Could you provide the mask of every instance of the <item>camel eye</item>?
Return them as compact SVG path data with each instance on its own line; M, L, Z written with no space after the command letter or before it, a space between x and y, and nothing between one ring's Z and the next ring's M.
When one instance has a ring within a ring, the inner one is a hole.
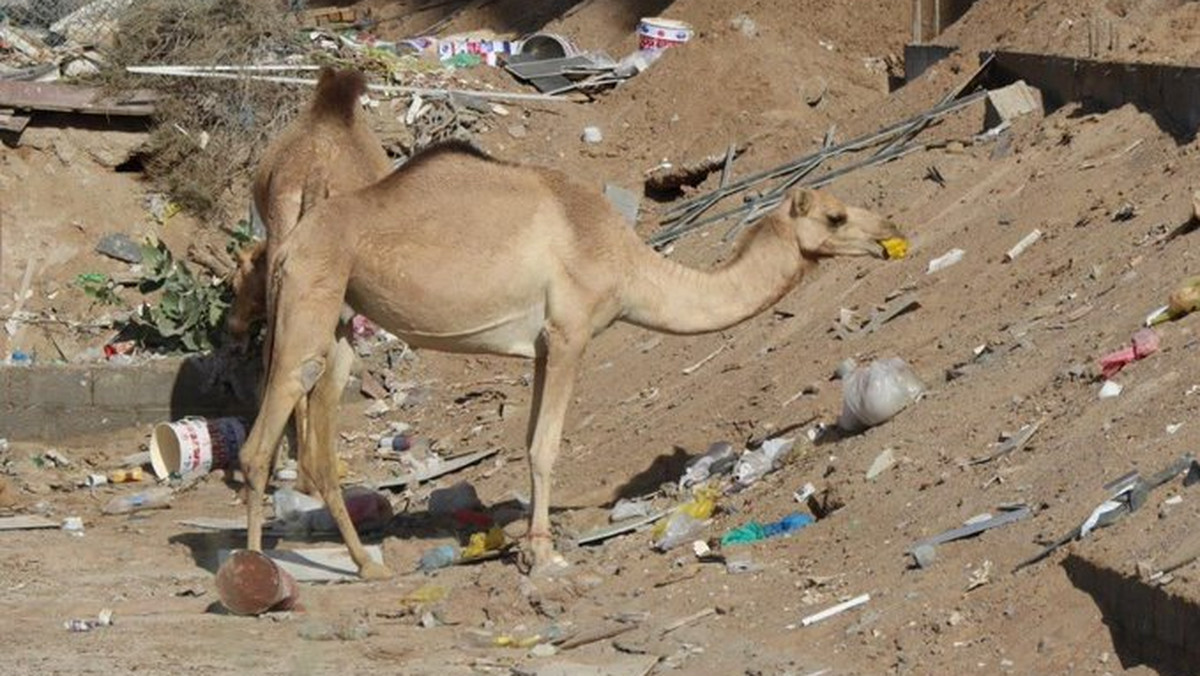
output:
M845 224L847 220L847 215L843 212L836 213L832 213L828 215L828 219L832 227L839 227Z

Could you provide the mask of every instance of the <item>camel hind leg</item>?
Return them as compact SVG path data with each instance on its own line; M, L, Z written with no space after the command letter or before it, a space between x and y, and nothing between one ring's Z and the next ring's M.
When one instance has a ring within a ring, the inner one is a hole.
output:
M347 335L340 335L331 347L329 364L309 397L306 426L308 433L301 443L299 461L302 473L320 493L336 524L362 579L385 579L393 575L387 567L369 558L346 508L338 478L336 452L336 420L342 393L348 380L354 357Z
M289 275L286 268L299 269L303 265L289 266L285 264L277 282L278 301L274 306L272 348L268 356L268 374L259 412L241 454L241 464L248 486L248 549L261 551L263 514L262 503L270 473L271 457L281 438L289 416L294 411L310 408L309 415L300 417L311 418L311 407L301 406L301 399L310 395L327 369L327 363L342 302L342 293L333 287L315 289L303 283L304 273ZM312 436L311 432L300 437L300 446L304 447ZM311 431L313 423L310 418L300 426Z

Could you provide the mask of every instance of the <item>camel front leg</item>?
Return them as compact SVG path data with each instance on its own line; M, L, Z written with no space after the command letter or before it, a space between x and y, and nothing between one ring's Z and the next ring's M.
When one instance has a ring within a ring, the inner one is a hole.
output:
M532 570L536 571L551 566L565 566L566 562L555 550L550 527L549 513L553 466L559 449L566 412L571 398L577 371L584 350L585 340L551 326L544 333L540 353L535 364L535 384L531 442L529 448L532 489L532 511L529 532Z
M330 364L312 392L307 413L307 434L302 443L300 465L313 486L318 490L336 523L343 540L359 570L360 577L367 579L383 579L391 577L392 573L386 566L371 559L364 548L346 507L338 478L336 452L336 423L340 400L349 376L354 357L353 351L346 336L341 334L330 351Z

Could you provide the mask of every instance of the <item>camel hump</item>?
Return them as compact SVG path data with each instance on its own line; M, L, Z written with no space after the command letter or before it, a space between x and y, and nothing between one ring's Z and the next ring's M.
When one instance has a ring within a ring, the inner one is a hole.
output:
M312 113L317 119L330 118L337 119L347 124L353 121L357 110L358 100L367 89L367 82L362 73L352 70L336 70L329 68L322 68L316 91L312 104Z

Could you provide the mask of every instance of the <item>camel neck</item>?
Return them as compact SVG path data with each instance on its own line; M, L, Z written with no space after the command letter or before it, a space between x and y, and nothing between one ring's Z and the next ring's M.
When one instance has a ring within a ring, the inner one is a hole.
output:
M649 329L678 334L696 334L718 331L737 324L761 312L777 302L798 284L806 269L815 262L802 258L797 241L786 224L769 217L761 223L731 262L711 271L696 270L665 259L646 246L631 271L626 290L624 320Z

